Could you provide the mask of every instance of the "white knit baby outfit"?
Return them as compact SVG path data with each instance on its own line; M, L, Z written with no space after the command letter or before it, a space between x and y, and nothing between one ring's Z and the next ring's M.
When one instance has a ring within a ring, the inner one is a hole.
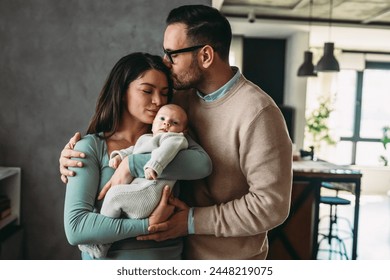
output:
M111 218L119 218L122 214L129 218L136 219L148 218L160 201L164 186L167 185L172 189L177 180L168 180L162 179L152 180L148 180L144 178L136 178L129 184L123 184L114 186L110 188L105 197L100 213ZM118 151L111 152L110 159L119 154L122 159L128 155L132 154L151 153L151 159L145 164L144 169L151 168L156 172L157 176L160 176L165 167L170 163L180 150L188 149L188 142L183 133L166 132L155 135L149 134L142 135L134 146ZM83 244L78 246L81 251L86 252L93 258L101 258L106 256L111 244Z

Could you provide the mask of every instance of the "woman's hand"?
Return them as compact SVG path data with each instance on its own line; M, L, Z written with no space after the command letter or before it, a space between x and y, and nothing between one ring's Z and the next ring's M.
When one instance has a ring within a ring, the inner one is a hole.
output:
M173 214L175 207L175 206L169 204L169 201L173 199L169 186L165 186L163 190L162 197L159 204L154 210L152 213L149 218L149 226L152 225L160 223L166 221Z
M129 167L128 157L125 157L119 165L117 169L115 171L111 178L105 185L100 192L98 196L98 200L99 200L103 199L106 194L111 187L117 185L122 184L126 184L130 183L133 179L133 178L130 172Z
M76 174L72 171L68 170L68 167L83 167L82 162L76 160L72 160L71 157L78 158L85 158L85 154L77 151L73 150L76 143L78 141L81 139L81 135L78 131L69 141L61 152L59 160L60 165L59 169L61 174L61 180L66 184L68 180L67 176L73 176Z

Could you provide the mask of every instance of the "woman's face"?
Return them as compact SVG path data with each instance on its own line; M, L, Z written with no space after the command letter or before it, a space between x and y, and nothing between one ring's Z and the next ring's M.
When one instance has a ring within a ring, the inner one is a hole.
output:
M163 72L153 69L146 71L129 85L126 95L124 106L127 108L123 111L136 121L147 124L151 124L158 111L163 105L167 104L168 94L168 83L166 75Z

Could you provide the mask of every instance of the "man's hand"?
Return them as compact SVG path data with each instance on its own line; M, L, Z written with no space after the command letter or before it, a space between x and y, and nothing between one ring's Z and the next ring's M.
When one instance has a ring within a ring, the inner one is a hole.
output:
M79 158L85 158L85 154L81 152L75 151L73 150L76 143L78 141L81 139L81 135L78 131L69 141L65 146L61 153L59 161L60 165L61 180L66 184L68 180L67 176L73 176L76 174L72 171L68 170L68 167L81 167L83 166L82 162L75 160L71 160L72 157Z
M110 180L104 186L99 194L98 199L99 200L103 199L109 189L113 186L121 184L126 184L130 183L133 179L129 169L128 157L125 157L119 165L118 167L115 171Z
M188 235L188 219L189 207L183 202L177 198L171 197L169 201L169 205L175 206L176 211L167 221L154 224L149 218L150 224L148 229L151 234L139 236L138 235L137 240L149 240L162 241Z

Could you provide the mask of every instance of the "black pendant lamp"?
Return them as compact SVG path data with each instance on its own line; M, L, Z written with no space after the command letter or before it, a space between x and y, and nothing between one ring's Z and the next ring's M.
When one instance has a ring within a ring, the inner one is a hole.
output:
M337 60L334 55L334 43L332 42L325 42L324 45L324 52L316 67L316 71L319 72L339 72L340 70L339 64ZM330 0L329 14L329 37L330 39L331 22L332 16L333 2L334 1Z
M313 53L309 50L304 52L304 61L300 67L298 69L297 75L300 77L304 77L317 76L314 65L312 61L313 57ZM313 0L310 0L309 7L310 8L309 13L309 37L310 39L311 27L312 7Z
M314 65L312 61L313 57L313 53L310 51L305 51L304 54L304 61L300 67L299 67L297 75L300 77L311 76L317 76L317 73L315 73Z
M340 70L339 64L334 55L334 43L330 42L326 42L324 45L324 53L322 57L319 61L315 69L319 72L339 72Z

